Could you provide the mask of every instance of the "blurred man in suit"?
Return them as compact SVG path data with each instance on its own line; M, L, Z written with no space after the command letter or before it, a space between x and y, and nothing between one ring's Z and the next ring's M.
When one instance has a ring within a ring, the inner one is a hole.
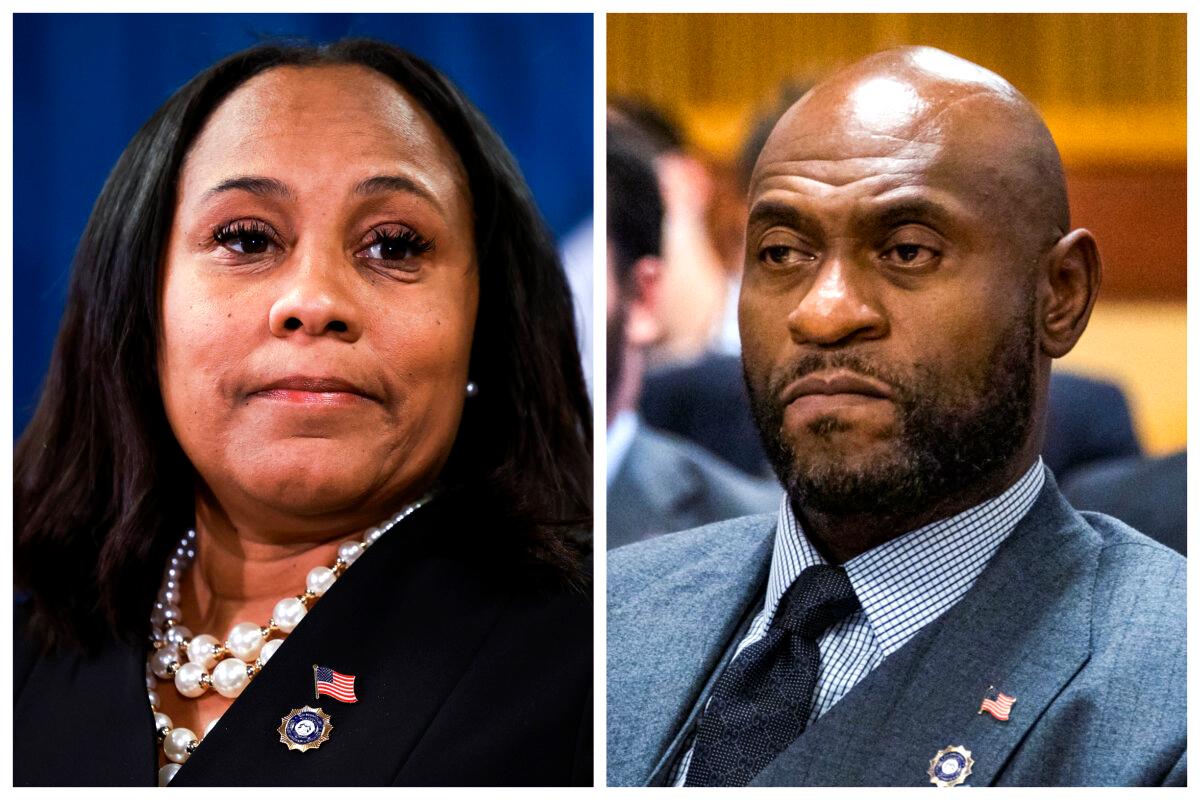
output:
M746 382L766 450L788 494L777 514L721 523L614 551L609 558L609 783L669 785L1130 785L1186 783L1185 560L1114 519L1071 509L1039 457L1052 361L1069 352L1085 329L1099 286L1100 262L1091 233L1070 227L1065 183L1056 147L1032 105L1001 77L939 50L906 48L873 55L832 75L783 115L759 157L752 183L739 320Z
M644 367L644 350L659 336L656 308L663 209L654 170L636 142L610 133L608 148L607 428L608 486L607 542L610 548L664 533L774 508L781 493L777 483L749 478L689 441L655 431L639 421L636 411Z
M1158 458L1138 456L1095 462L1077 471L1063 483L1063 494L1076 509L1102 512L1116 518L1183 555L1187 556L1187 459L1186 450Z
M1046 433L1042 448L1042 458L1061 485L1065 485L1076 471L1106 460L1140 457L1141 447L1136 436L1128 401L1118 385L1105 380L1074 374L1056 369L1051 377L1046 417Z

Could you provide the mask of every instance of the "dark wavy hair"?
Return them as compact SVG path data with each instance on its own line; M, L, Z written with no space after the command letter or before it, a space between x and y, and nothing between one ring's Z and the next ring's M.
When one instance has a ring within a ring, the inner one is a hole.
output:
M195 473L169 427L162 402L157 365L161 264L174 214L176 183L183 159L211 113L236 88L255 75L278 66L363 65L392 79L430 114L460 156L473 200L480 297L469 373L484 391L466 406L454 447L439 480L445 485L469 488L520 536L511 546L579 582L580 548L571 542L591 525L591 413L580 362L569 290L554 244L514 160L482 114L436 68L394 46L370 40L345 40L326 46L287 43L260 45L229 57L199 74L174 94L134 136L102 188L76 253L64 317L37 410L15 449L15 581L33 602L34 626L48 641L94 642L108 630L129 638L144 635L161 567L172 542L193 520Z

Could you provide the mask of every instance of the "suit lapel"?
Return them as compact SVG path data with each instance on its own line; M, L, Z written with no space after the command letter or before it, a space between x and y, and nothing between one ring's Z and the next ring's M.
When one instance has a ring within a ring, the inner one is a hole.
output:
M671 786L678 762L692 745L697 726L702 718L704 709L715 684L737 651L737 646L745 636L754 617L761 610L764 600L764 592L758 591L744 608L740 622L732 631L725 649L715 664L702 688L695 695L684 720L652 771L648 782L648 786Z
M461 516L452 533L443 525L448 497L414 514L375 545L324 597L286 640L258 678L243 693L177 775L172 785L268 785L391 784L402 772L404 763L436 716L505 607L500 599L489 595L488 583L465 573L460 562L437 554L437 548L463 536ZM284 715L305 705L321 708L331 716L331 738L317 750L291 751L281 742L277 730ZM314 698L314 663L356 676L357 703L345 704L327 696Z
M610 598L621 598L609 608L609 647L610 694L619 693L622 699L609 703L609 781L628 786L645 784L688 718L698 696L765 582L773 539L774 517L762 515L680 534L657 542L656 556L666 561L662 574L645 583L639 592L610 592Z
M1091 596L1100 542L1062 498L1049 475L1041 496L963 600L887 659L754 779L755 785L929 785L928 764L938 751L952 744L967 747L976 762L966 785L991 785L1022 738L1062 688L1086 662L1090 654ZM1007 722L977 713L986 692L990 685L1017 699Z

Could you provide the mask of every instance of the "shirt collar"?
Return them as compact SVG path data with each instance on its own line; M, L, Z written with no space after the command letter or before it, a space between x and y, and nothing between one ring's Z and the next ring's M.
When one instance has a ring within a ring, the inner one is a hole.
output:
M998 548L1032 506L1046 479L1041 458L1021 478L999 495L951 517L930 524L889 541L850 560L843 565L885 657L904 645L918 630L957 602L973 584ZM804 533L785 494L781 502L765 604L768 623L784 592L805 567L826 562Z

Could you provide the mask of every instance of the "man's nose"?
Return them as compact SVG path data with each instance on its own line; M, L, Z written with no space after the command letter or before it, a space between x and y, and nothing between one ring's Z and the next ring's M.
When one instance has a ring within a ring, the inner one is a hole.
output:
M822 264L800 301L788 316L788 326L793 339L798 343L812 344L825 347L843 344L859 338L879 338L887 333L887 318L869 297L865 284L869 277L862 268L843 255L831 253Z

